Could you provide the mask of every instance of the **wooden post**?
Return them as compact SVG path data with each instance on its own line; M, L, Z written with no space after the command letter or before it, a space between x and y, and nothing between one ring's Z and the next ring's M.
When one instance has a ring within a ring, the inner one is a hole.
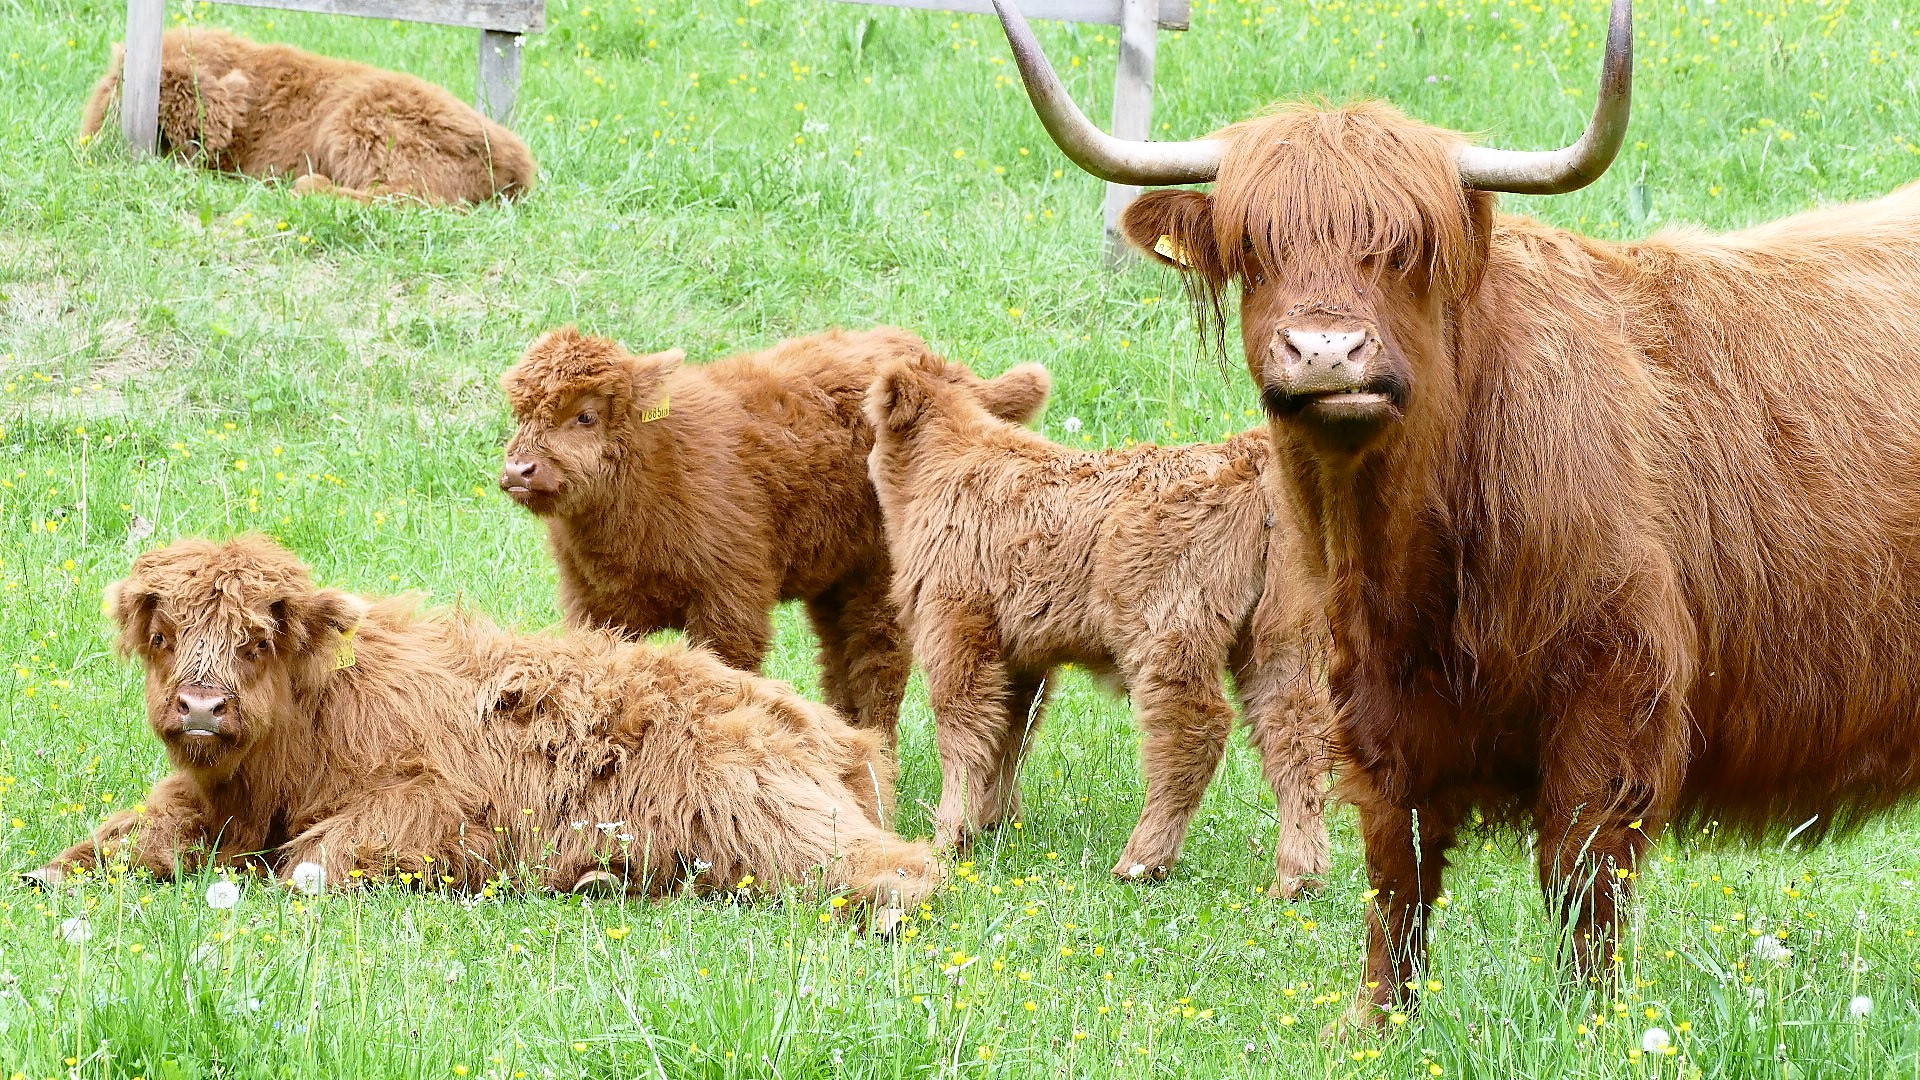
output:
M481 33L478 73L478 109L501 125L508 125L515 105L521 70L521 34L484 28Z
M1150 136L1157 40L1158 0L1123 0L1120 45L1115 87L1112 134L1123 140L1146 141ZM1137 186L1108 184L1105 205L1105 259L1109 269L1121 266L1131 255L1119 227L1121 215L1142 190Z
M165 0L127 0L128 19L121 79L121 114L123 131L128 144L138 153L152 155L158 150L158 106L165 10Z

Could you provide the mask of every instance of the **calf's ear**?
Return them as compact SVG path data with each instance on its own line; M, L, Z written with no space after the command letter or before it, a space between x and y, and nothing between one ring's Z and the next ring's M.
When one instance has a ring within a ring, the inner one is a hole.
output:
M153 614L157 606L157 595L133 577L112 583L104 594L103 610L118 627L116 646L122 656L129 656L145 645L152 630Z
M292 655L305 655L321 650L338 650L343 635L357 628L367 610L366 602L352 595L335 589L320 589L302 596L284 598L272 604L272 612L278 623L285 647Z
M667 414L661 409L671 407L671 401L666 401L665 382L685 361L684 349L674 348L660 352L626 356L625 363L629 373L627 393L630 406L643 420L659 418Z
M885 366L870 387L865 398L865 408L869 421L877 431L906 432L918 424L937 404L930 379L910 362L896 362Z
M252 84L244 73L236 70L216 79L190 64L163 69L158 121L170 145L178 150L197 150L208 153L221 152L232 144L234 135L252 109L254 94Z
M1041 411L1048 399L1051 387L1050 373L1036 362L1016 366L996 378L983 382L975 394L982 406L997 418L1016 424L1027 424Z
M1122 216L1121 227L1129 241L1149 257L1163 264L1201 275L1216 282L1225 280L1225 270L1219 255L1213 224L1212 199L1207 193L1179 190L1154 190L1143 193L1130 204Z

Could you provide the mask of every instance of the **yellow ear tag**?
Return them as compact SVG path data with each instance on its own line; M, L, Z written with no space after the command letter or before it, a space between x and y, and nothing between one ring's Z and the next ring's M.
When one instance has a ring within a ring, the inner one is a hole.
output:
M664 418L670 414L670 398L664 394L657 405L650 409L643 411L640 418L642 423L650 423Z
M355 639L358 628L358 624L343 632L337 651L333 670L343 670L354 666L356 662L355 645Z
M1182 266L1191 267L1193 264L1184 247L1170 235L1163 234L1158 239L1153 250L1158 254Z

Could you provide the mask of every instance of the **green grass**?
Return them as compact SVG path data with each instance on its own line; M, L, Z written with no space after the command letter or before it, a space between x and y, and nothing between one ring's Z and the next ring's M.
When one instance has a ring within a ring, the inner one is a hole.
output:
M73 139L80 103L119 32L124 6L107 0L0 0L0 757L0 869L28 869L143 793L163 763L141 720L137 675L111 658L98 598L137 550L179 535L262 529L294 546L329 584L469 601L520 627L556 620L540 528L491 489L506 420L494 380L532 335L562 321L703 358L835 324L902 323L987 372L1038 359L1057 377L1045 431L1092 444L1213 438L1256 422L1245 376L1201 353L1174 278L1140 264L1112 277L1099 270L1099 185L1066 166L1033 121L991 20L796 0L550 4L550 31L529 41L520 125L544 167L542 188L522 204L460 212L351 205L127 157L114 137L83 149ZM1423 1012L1382 1039L1320 1042L1358 977L1365 884L1349 812L1335 818L1335 867L1324 898L1293 905L1261 899L1274 821L1254 763L1238 739L1171 882L1142 888L1105 879L1140 805L1126 706L1074 680L1026 767L1027 821L983 844L954 887L895 944L862 940L806 903L602 905L523 894L476 902L394 890L300 902L249 884L233 910L208 909L204 879L171 886L135 877L52 897L0 883L0 1077L1034 1076L1920 1076L1920 857L1910 812L1820 849L1729 850L1667 838L1643 872L1618 996L1564 989L1521 841L1463 852L1437 932L1435 978ZM1920 14L1893 0L1643 4L1634 130L1620 164L1587 192L1509 205L1604 236L1634 236L1671 223L1736 226L1818 203L1877 194L1920 175ZM1590 107L1600 3L1197 2L1192 32L1162 35L1157 131L1188 137L1290 95L1384 96L1420 117L1525 147L1569 139ZM475 35L436 28L174 4L171 14L405 69L470 92ZM1091 113L1105 115L1115 51L1112 30L1045 26L1042 33ZM929 712L915 687L902 738L904 828L923 831L937 786ZM788 611L771 671L814 693L810 641ZM1674 1032L1677 1055L1634 1058L1646 1027ZM1790 959L1758 962L1753 932L1784 930ZM57 928L84 912L91 937L69 944ZM1875 1000L1864 1021L1846 1013L1855 993Z

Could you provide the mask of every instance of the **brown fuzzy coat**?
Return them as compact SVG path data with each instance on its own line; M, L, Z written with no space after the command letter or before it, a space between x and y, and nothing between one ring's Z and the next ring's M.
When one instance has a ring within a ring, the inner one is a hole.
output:
M145 666L148 718L175 767L148 795L143 811L118 814L35 876L53 883L71 869L118 858L163 877L202 865L217 840L219 863L261 862L284 876L302 861L320 864L331 883L348 883L354 873L423 875L428 883L473 890L506 878L568 888L585 879L655 896L681 888L732 891L749 878L755 891L810 881L877 903L911 904L934 889L942 874L925 843L906 843L884 825L893 803L893 767L883 742L778 683L729 669L702 651L621 641L603 632L515 635L464 612L422 616L403 600L372 601L313 585L304 565L269 539L247 536L223 544L189 539L143 555L108 597L123 648Z
M1274 893L1293 897L1305 876L1326 872L1329 854L1322 816L1328 711L1324 687L1310 664L1313 621L1284 580L1292 556L1290 528L1270 515L1261 477L1271 449L1265 432L1246 432L1225 444L1078 453L991 416L929 356L892 364L874 385L866 407L877 435L870 465L896 567L893 594L928 678L944 778L936 841L951 845L1019 812L1018 766L1044 708L1051 672L1066 662L1116 676L1129 690L1143 734L1147 795L1141 818L1113 872L1125 878L1162 877L1170 870L1224 750L1234 717L1223 692L1222 668L1230 668L1281 817Z
M437 86L410 75L309 53L286 45L255 43L218 30L180 27L163 35L159 114L159 139L164 152L214 169L257 177L295 177L301 190L326 190L365 201L380 196L409 196L433 203L471 203L523 194L533 186L536 170L530 151L518 137ZM117 45L108 71L97 83L85 107L82 136L95 136L118 100L124 50Z
M781 600L802 599L820 640L821 682L828 701L859 725L893 733L911 661L887 592L891 570L865 461L872 439L860 405L880 363L900 357L929 355L924 340L895 328L829 333L784 341L769 350L684 368L680 350L640 356L567 327L538 339L503 381L519 426L507 447L501 487L546 521L560 576L560 601L570 623L640 634L679 628L737 668L757 670L771 641L771 611ZM979 388L999 414L1023 420L1042 407L1048 387L1044 371L1028 365L985 383L956 365L951 377Z

